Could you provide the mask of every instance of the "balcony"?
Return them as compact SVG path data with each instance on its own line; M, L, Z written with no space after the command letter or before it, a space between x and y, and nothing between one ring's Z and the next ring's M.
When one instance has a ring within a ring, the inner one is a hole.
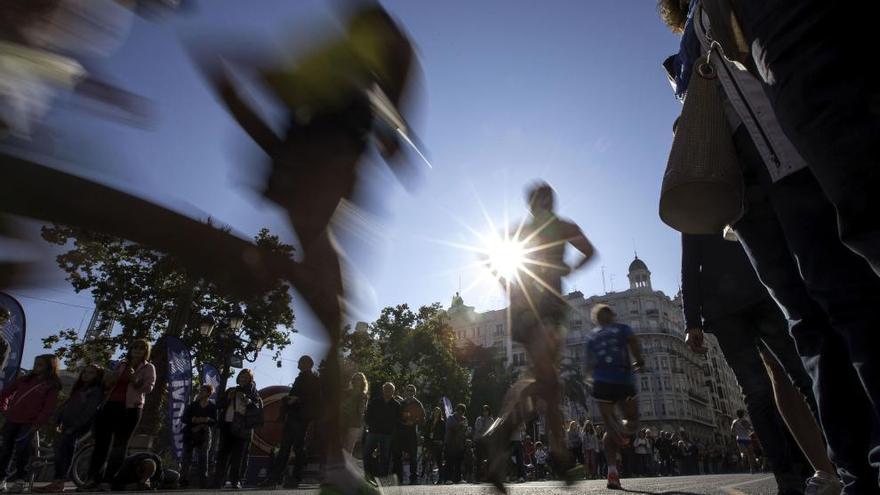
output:
M709 404L709 398L705 395L693 390L688 390L687 393L690 399L701 403L707 405Z

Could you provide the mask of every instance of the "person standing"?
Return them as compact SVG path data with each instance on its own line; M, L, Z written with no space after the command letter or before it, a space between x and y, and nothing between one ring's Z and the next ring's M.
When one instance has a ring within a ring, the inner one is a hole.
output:
M365 448L362 455L365 460L372 459L373 452L378 450L378 463L368 462L369 468L365 471L373 477L387 477L390 473L390 461L392 437L400 419L401 404L395 397L395 387L393 383L387 382L382 387L381 395L370 400L367 407L366 422L368 430Z
M212 488L221 489L228 479L233 489L242 489L241 480L254 430L263 424L263 403L257 390L252 370L244 368L240 371L236 378L237 386L227 390L218 403L219 419L219 436L220 440Z
M460 483L462 480L462 467L468 423L467 417L465 415L466 408L464 404L456 405L454 414L447 418L445 436L444 447L446 454L446 465L447 481L454 483Z
M680 74L689 74L693 60L700 60L711 47L719 47L710 59L729 105L732 136L745 187L744 215L732 226L761 279L787 317L798 352L814 384L815 406L811 411L822 427L827 449L816 443L800 444L816 473L806 482L809 493L839 493L839 481L827 470L834 465L848 492L876 492L880 459L880 441L876 435L853 436L850 432L880 429L880 384L876 370L876 308L880 302L880 281L877 277L877 216L873 214L879 170L867 157L865 145L876 147L878 142L865 119L872 112L876 130L877 115L871 102L871 80L876 94L876 78L854 71L839 71L863 59L860 49L871 46L875 11L862 11L848 23L849 13L825 1L800 2L794 10L779 2L733 2L736 12L714 2L663 1L662 11L673 30L684 32L679 58ZM804 415L785 418L798 438L815 435L814 420ZM791 116L796 114L800 124L792 125ZM777 99L788 92L782 107ZM677 88L685 82L676 77Z
M196 456L196 464L198 468L197 477L197 488L206 488L209 468L209 453L212 442L212 430L216 426L218 413L216 405L210 399L214 391L213 386L209 384L201 385L195 401L188 405L183 415L184 431L184 449L179 482L181 487L189 487L190 469L194 452Z
M810 409L815 407L812 382L803 365L794 342L788 333L788 325L785 317L757 277L741 244L724 240L721 234L713 235L682 234L682 300L688 344L692 351L705 354L703 331L710 331L715 335L725 358L733 370L742 391L749 415L759 436L766 439L768 444L767 454L780 492L802 492L805 488L804 468L809 464L798 445L825 444L817 428L809 438L794 438L783 418L781 411L796 407L795 401L800 401L800 411L805 420L812 420ZM792 383L800 393L787 402L774 403L774 381ZM784 371L781 377L770 376L764 360L775 361ZM826 457L827 470L833 469Z
M51 353L35 357L33 370L25 376L15 380L0 393L0 409L5 419L0 435L2 442L0 449L0 489L5 492L10 463L15 453L15 471L11 477L19 492L23 489L28 475L26 471L33 449L33 439L39 428L49 422L54 411L61 385L58 375L58 358Z
M576 421L572 420L568 424L566 429L567 443L573 462L577 463L584 464L583 451L583 442L581 429Z
M485 434L495 420L491 413L491 407L487 404L482 405L481 415L475 421L473 431L473 435L476 445L475 451L476 463L476 473L475 478L481 482L485 477L485 470L487 458L487 453L484 443L479 441Z
M357 442L363 438L364 434L364 418L366 411L369 398L369 385L367 379L363 373L359 372L353 374L349 382L349 386L346 394L342 401L342 420L345 433L345 443L344 448L349 454L353 453Z
M55 440L54 449L54 477L52 483L34 490L38 492L49 493L63 492L66 482L69 478L69 471L77 443L92 427L99 408L104 399L104 390L103 385L104 369L91 363L83 368L71 391L70 396L63 404L58 414L56 431L60 434Z
M424 433L424 441L423 445L429 449L429 458L438 471L438 478L435 484L442 484L446 480L445 476L443 454L443 445L445 438L445 428L446 424L443 418L443 413L440 407L435 406L432 412L431 418L426 426ZM431 472L422 472L426 479L430 479Z
M108 395L95 420L94 438L95 442L89 467L89 480L86 484L86 489L109 488L112 480L125 458L129 442L140 420L146 396L152 391L156 381L156 369L150 361L151 346L147 340L140 339L132 342L125 357L112 372L105 375L105 385Z
M582 437L584 456L585 475L587 479L594 479L597 475L598 440L595 429L591 421L587 420L583 428Z
M647 436L645 430L640 430L637 435L637 436L633 442L634 453L636 457L636 462L635 473L640 476L647 476L648 472L648 462L649 456Z
M276 454L267 479L263 485L274 487L282 483L292 449L294 454L294 470L292 480L285 484L285 488L297 488L302 480L302 472L307 462L307 455L305 445L305 439L309 428L318 417L321 410L321 386L317 375L313 372L314 362L310 356L304 355L298 361L299 374L295 380L285 400L283 411L284 416L284 425L280 447Z
M404 387L404 395L401 405L401 420L396 433L396 446L394 458L394 467L400 483L404 483L403 470L403 455L407 456L409 463L409 484L414 485L418 484L418 425L425 420L425 411L423 405L416 397L416 386L409 384Z

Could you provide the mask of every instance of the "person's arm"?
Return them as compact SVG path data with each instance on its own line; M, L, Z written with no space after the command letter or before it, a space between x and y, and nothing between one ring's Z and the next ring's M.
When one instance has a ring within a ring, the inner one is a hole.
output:
M20 379L15 379L10 385L3 389L0 393L0 411L5 413L8 409L10 397L15 393L16 393L20 385Z
M250 49L247 54L231 50L225 50L219 55L216 49L210 49L203 45L197 46L193 43L187 43L189 47L191 57L221 101L241 128L266 152L270 154L274 153L281 141L280 137L271 127L240 94L229 72L229 61L240 67L244 66L255 67L259 63L254 61L258 52Z
M634 371L640 371L644 366L644 361L638 336L634 333L629 333L631 334L627 337L627 341L630 352L634 359L633 368L634 366Z
M571 272L577 271L587 264L596 254L595 248L582 231L580 227L573 223L566 222L566 238L571 245L583 255L581 259L571 267Z
M682 234L681 283L682 306L685 321L686 341L693 352L703 353L707 351L704 341L702 319L702 293L701 282L702 250L699 236L690 234Z
M151 363L147 362L140 370L138 380L132 384L137 391L144 394L149 394L154 388L156 381L156 373L155 366Z

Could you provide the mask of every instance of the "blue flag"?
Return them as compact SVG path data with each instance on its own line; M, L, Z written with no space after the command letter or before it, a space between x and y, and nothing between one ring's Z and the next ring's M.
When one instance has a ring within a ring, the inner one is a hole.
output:
M190 350L177 337L165 336L165 341L167 350L168 368L168 400L170 428L172 439L172 451L175 458L178 462L182 461L184 446L184 430L183 416L186 408L189 403L192 389L192 370Z
M210 399L216 403L217 396L221 379L218 370L212 365L208 363L202 364L201 383L203 385L211 385L214 391Z
M0 328L0 391L17 377L21 364L25 339L25 314L22 307L15 298L8 294L0 291Z
M442 403L444 411L445 417L447 418L451 417L454 413L454 410L452 406L451 402L449 398L444 396L442 399Z

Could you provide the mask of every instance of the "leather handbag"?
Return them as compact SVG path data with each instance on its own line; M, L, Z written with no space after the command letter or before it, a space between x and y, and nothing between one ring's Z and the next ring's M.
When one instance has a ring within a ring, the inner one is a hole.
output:
M725 226L734 222L741 216L743 204L743 183L741 167L738 162L730 128L725 117L716 81L715 69L708 59L702 59L695 63L682 111L677 123L660 194L659 213L662 221L677 231L690 234L720 234Z

